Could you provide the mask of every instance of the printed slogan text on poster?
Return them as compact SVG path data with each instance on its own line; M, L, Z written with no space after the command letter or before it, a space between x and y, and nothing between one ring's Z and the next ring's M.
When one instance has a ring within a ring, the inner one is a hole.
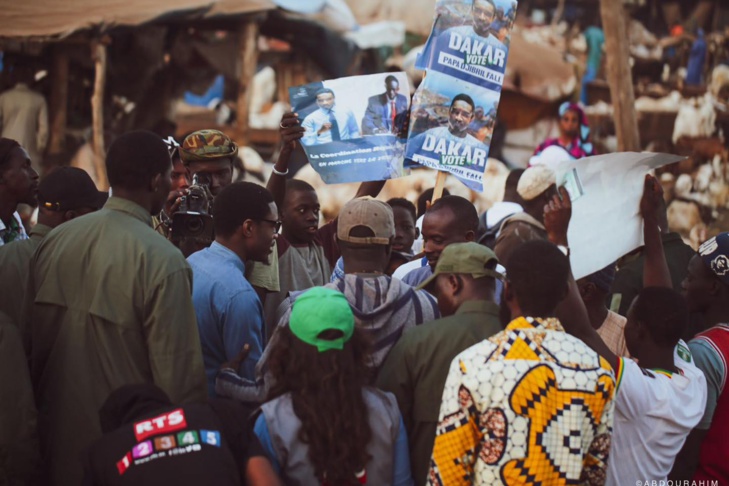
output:
M406 166L420 165L452 173L468 187L479 192L483 190L483 176L494 126L505 71L511 32L518 2L510 0L438 0L436 4L436 19L424 51L418 59L417 66L428 73L414 95L406 155Z

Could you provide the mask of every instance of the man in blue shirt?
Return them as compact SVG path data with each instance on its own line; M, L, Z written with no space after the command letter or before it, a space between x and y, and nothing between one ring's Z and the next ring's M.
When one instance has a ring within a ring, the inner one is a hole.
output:
M234 359L246 343L249 347L249 354L241 364L239 371L240 375L251 380L255 379L255 366L263 351L264 331L262 305L254 289L245 277L245 264L247 260L266 262L271 252L280 225L277 208L270 192L261 186L252 183L238 182L225 187L216 198L213 213L215 240L211 246L193 254L187 259L193 270L193 304L196 312L205 368L210 396L215 396L215 377L221 365Z
M316 93L316 102L319 108L304 118L302 125L306 130L300 142L305 145L316 145L355 138L360 138L360 131L352 111L343 107L337 107L335 103L335 96L332 90L327 88L321 88Z

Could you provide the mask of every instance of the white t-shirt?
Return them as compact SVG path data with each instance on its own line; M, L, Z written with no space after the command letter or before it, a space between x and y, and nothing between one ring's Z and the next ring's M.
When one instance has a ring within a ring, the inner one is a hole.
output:
M638 482L665 480L688 434L698 423L703 415L707 394L704 374L695 366L687 344L680 340L674 351L674 364L682 373L670 373L662 370L644 369L629 358L620 358L620 369L616 371L617 393L612 440L608 465L606 486L634 485Z
M409 262L402 265L397 268L391 277L401 280L411 271L428 265L427 259L423 257Z
M421 215L416 221L416 227L419 231L419 236L414 241L412 246L412 250L414 254L420 254L423 250L424 242L422 234L422 227L424 216L425 215ZM415 268L414 266L410 269Z

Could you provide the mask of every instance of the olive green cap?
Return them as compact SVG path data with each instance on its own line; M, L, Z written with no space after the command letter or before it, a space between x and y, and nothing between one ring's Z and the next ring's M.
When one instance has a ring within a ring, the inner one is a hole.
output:
M447 246L441 253L432 276L423 282L417 289L423 289L431 285L440 274L469 274L474 278L478 278L488 276L499 279L503 278L503 275L489 267L494 267L493 262L498 263L495 253L488 247L478 243L472 242L454 243Z

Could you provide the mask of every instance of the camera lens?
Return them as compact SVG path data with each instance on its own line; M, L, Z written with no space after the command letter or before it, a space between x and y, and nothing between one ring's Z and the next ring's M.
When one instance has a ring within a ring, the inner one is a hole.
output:
M205 225L203 218L199 217L191 217L185 220L185 234L192 236L200 236L203 232Z

